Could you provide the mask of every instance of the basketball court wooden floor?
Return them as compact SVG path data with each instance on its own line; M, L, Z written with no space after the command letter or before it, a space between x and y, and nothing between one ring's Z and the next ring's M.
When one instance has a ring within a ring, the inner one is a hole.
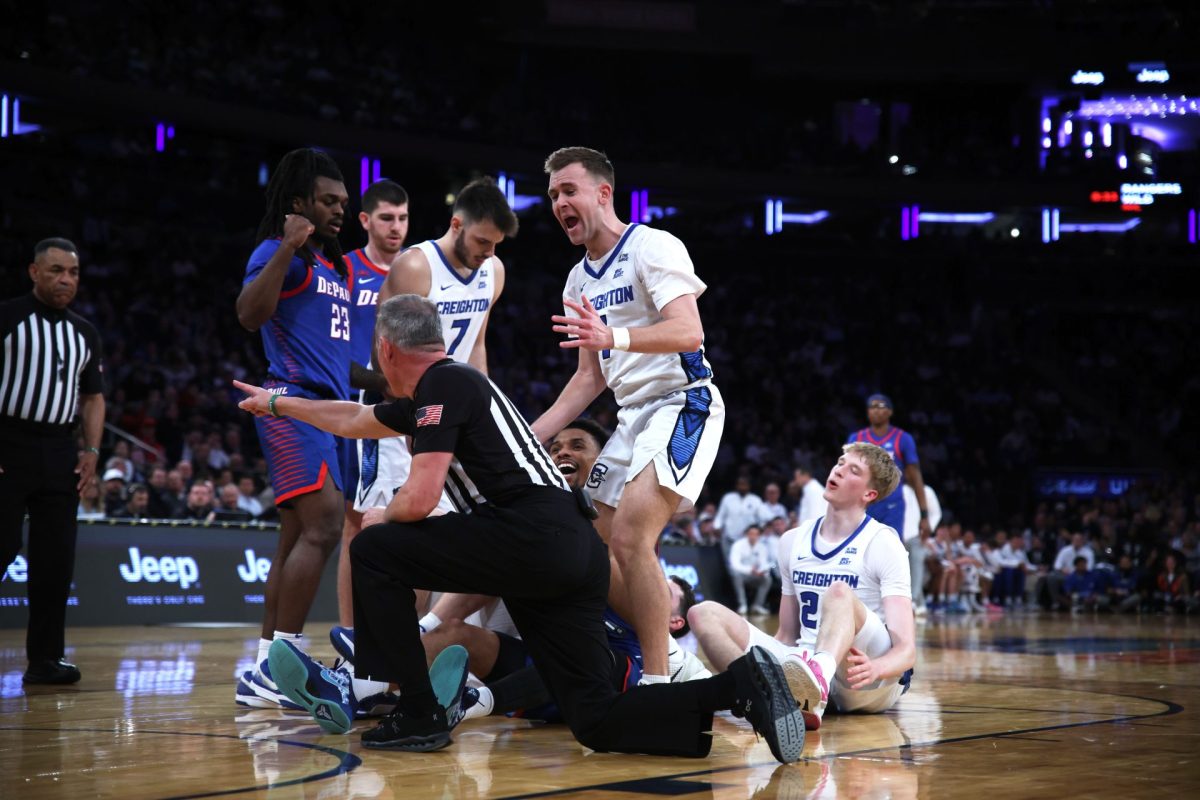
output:
M250 664L257 634L252 628L104 628L69 630L70 655L85 675L76 688L22 687L23 631L0 630L0 798L7 800L51 798L472 798L495 797L618 798L675 796L686 798L854 798L1199 797L1200 784L1200 623L1181 617L1132 618L1013 616L935 619L918 626L922 642L914 687L886 716L828 717L820 733L809 733L802 763L779 766L745 723L727 716L716 720L711 757L694 760L589 753L574 742L565 728L497 718L464 723L449 748L432 754L370 752L362 749L357 736L325 736L307 717L276 711L242 710L233 704L234 674ZM313 623L309 633L319 642L327 627ZM319 658L333 655L327 643L312 648Z

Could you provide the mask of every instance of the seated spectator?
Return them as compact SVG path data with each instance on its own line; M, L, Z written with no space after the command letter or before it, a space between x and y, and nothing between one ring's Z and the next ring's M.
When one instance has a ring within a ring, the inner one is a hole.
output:
M1142 600L1142 596L1138 589L1141 577L1138 569L1134 565L1130 554L1122 554L1119 559L1117 567L1108 586L1109 605L1114 610L1121 613L1127 613L1139 610Z
M213 509L213 495L211 486L207 483L202 481L198 481L193 484L188 493L186 503L178 518L203 521L207 520Z
M1102 600L1107 600L1106 596L1101 590L1099 577L1094 570L1089 568L1088 559L1081 554L1074 559L1072 572L1066 576L1062 583L1062 592L1059 598L1059 607L1069 608L1074 613L1084 610L1094 610L1102 605Z
M721 536L721 543L727 562L733 543L741 539L746 529L757 521L762 505L762 499L752 492L749 478L743 475L738 477L734 490L725 494L721 500L714 521L714 526Z
M238 487L232 483L226 483L219 491L219 502L206 519L207 522L249 522L253 516L239 506L240 493Z
M110 468L103 473L103 503L106 516L117 517L126 505L127 499L125 474L118 468Z
M129 491L129 495L126 505L114 516L123 519L144 519L149 518L150 492L147 486L143 484L134 484Z
M777 483L772 482L767 484L764 490L762 505L758 513L758 522L765 530L772 520L778 517L787 518L789 510L780 502L781 496L781 490Z
M993 584L992 599L997 605L1020 607L1023 603L1026 575L1031 567L1024 551L1021 537L1009 539L1006 531L1000 530L996 532L991 556L995 578Z
M714 525L714 512L707 509L700 514L697 523L697 544L704 546L720 544L720 536Z
M81 491L77 514L77 520L98 520L106 517L103 501L101 496L100 479L94 474Z
M961 612L967 610L957 602L962 580L962 574L956 561L955 556L957 545L952 534L952 525L939 525L928 549L926 560L926 570L930 577L932 599L928 606L934 612Z
M170 519L175 517L183 502L175 499L168 485L168 472L163 466L155 466L151 468L148 484L149 494L149 503L148 516L155 519Z
M129 443L124 440L119 440L114 444L113 453L105 463L105 472L116 469L121 472L122 477L126 484L132 484L137 477L135 466L130 456Z
M1059 551L1055 559L1052 570L1048 571L1044 577L1038 581L1037 592L1038 602L1047 610L1055 606L1066 608L1061 601L1065 595L1063 585L1067 577L1073 573L1075 558L1084 557L1087 571L1092 571L1095 562L1094 553L1082 532L1071 533L1070 542Z
M254 518L262 517L263 507L257 496L259 490L253 477L249 475L242 475L238 481L238 507L244 510Z
M189 485L185 481L183 476L179 469L172 469L167 471L166 478L166 493L168 502L175 512L171 515L176 517L186 506Z
M745 529L743 537L732 543L728 564L738 603L737 613L744 615L747 613L746 592L747 585L756 591L754 604L748 609L752 613L762 615L770 614L765 604L768 592L773 584L772 558L762 538L761 529L756 525L752 525Z
M1157 596L1155 605L1157 609L1170 613L1187 611L1191 596L1190 582L1187 575L1182 570L1180 560L1176 552L1172 551L1165 556L1162 569L1158 574L1156 582Z

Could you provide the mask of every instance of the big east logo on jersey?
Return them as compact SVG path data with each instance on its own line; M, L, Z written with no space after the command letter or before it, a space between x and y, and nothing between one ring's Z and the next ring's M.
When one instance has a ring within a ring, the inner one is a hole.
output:
M199 569L195 560L187 556L142 556L137 547L129 547L129 564L119 564L119 571L122 578L129 583L147 582L152 583L162 582L178 583L181 589L187 589L199 581Z

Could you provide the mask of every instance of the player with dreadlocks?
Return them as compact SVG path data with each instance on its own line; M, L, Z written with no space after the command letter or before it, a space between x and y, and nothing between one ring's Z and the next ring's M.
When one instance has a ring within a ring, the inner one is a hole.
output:
M236 304L239 323L249 331L260 330L269 367L265 386L276 396L337 400L349 399L351 282L338 241L348 198L342 174L333 159L323 152L307 148L291 151L281 160L267 188L267 209L257 233L257 245L248 262L243 287ZM328 558L340 539L344 511L343 444L327 433L288 417L268 416L255 419L259 438L266 457L281 521L280 537L265 589L264 618L256 667L240 677L236 695L237 704L255 707L291 705L272 682L267 663L267 650L274 639L286 639L299 646L303 626Z

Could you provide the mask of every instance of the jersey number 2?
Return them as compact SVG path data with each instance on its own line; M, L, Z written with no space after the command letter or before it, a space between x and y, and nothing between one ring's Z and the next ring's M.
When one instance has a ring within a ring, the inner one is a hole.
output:
M807 591L799 593L800 607L800 620L803 628L815 630L817 627L817 616L819 597L818 592Z
M447 355L453 356L457 348L462 341L469 327L470 323L470 319L460 319L454 321L451 326L453 329L457 330L457 334L447 350Z
M335 339L350 340L350 326L349 311L347 307L334 304L332 306L331 338Z

